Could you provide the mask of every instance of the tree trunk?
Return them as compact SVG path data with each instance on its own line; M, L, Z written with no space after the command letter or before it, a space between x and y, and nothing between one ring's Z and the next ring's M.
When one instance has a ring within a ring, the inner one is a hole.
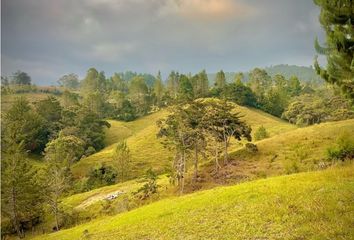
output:
M220 166L218 156L218 147L216 143L215 148L215 164L216 172L218 172L220 168Z
M18 215L16 207L17 198L16 197L16 192L14 187L12 187L11 190L11 203L12 207L13 219L12 218L13 225L17 234L19 238L23 238L23 234L20 228L18 217Z
M225 166L228 162L228 141L226 140L224 140L224 164Z
M59 231L59 227L58 214L58 206L56 201L54 208L55 221L56 227L56 231Z
M195 148L195 156L194 169L195 167L194 172L194 182L196 182L198 177L198 146L196 143Z
M185 152L183 149L182 156L182 164L181 169L182 167L181 172L181 183L180 194L183 194L184 188L184 182L185 184L184 177L186 167L185 166Z

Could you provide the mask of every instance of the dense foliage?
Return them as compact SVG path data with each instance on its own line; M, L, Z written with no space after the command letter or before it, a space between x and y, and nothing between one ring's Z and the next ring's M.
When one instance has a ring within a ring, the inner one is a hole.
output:
M322 69L316 59L315 63L315 67L319 75L329 83L339 86L349 99L354 99L354 25L353 21L354 17L354 4L352 0L339 0L335 1L319 0L313 0L321 9L320 22L326 33L326 42L323 48L316 40L315 45L317 52L326 56L327 60L327 67Z

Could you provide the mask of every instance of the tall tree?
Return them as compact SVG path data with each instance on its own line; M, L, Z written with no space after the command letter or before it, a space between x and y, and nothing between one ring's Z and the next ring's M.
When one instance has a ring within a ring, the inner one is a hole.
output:
M113 159L115 163L115 165L117 169L118 177L120 181L124 181L128 179L129 175L131 160L131 154L127 144L126 141L123 141L118 143L116 147L113 155Z
M62 126L61 125L62 108L59 101L55 97L51 96L49 96L45 99L41 100L40 101L36 103L35 107L38 114L43 118L44 122L44 126L48 134L47 139L48 140L56 137L58 133Z
M247 106L256 107L257 105L257 100L255 95L249 87L244 85L241 81L239 81L235 83L228 84L222 94L222 97L229 101L231 101L243 106Z
M268 89L272 86L272 80L271 78L265 70L257 68L255 68L250 72L250 76L249 80L248 85L256 95L259 102L262 102L265 94Z
M161 106L162 102L162 100L164 92L164 87L161 76L161 72L159 71L156 77L155 84L154 82L154 87L153 91L156 97L158 107L159 106Z
M45 158L47 162L45 187L43 193L50 207L55 219L56 230L60 230L60 218L61 210L60 208L61 198L67 189L68 190L71 184L71 180L72 176L71 173L70 166L81 157L84 151L84 142L80 139L74 136L69 136L59 135L58 138L48 143L45 152Z
M128 92L128 88L127 83L121 76L121 75L117 73L113 73L115 74L110 78L110 89L113 90L118 91L125 94Z
M241 138L246 138L249 142L251 139L251 127L244 122L240 118L240 114L235 111L235 105L229 102L213 99L205 100L204 104L206 104L205 111L203 118L203 124L205 129L214 137L216 141L223 143L224 147L224 163L226 164L228 161L228 148L230 144L230 139L234 138L241 141Z
M326 44L322 48L316 39L315 48L319 54L325 54L327 58L327 64L326 68L321 68L316 58L315 63L315 67L318 74L328 82L336 85L340 87L347 97L354 99L354 19L354 4L352 0L339 0L335 1L321 0L314 0L315 4L321 8L320 18L320 22L326 33Z
M101 94L100 91L96 90L96 91L86 93L83 100L83 106L90 110L92 112L96 114L101 118L105 116L107 103L106 102L105 95Z
M19 71L19 70L15 72L12 77L12 84L21 85L31 85L31 77L25 72Z
M167 80L167 89L171 97L175 99L176 98L177 98L179 87L179 73L174 71L172 71L169 75L169 76Z
M13 140L17 144L24 142L25 149L34 152L39 152L43 150L47 140L47 133L44 128L44 122L42 117L35 111L31 107L26 99L22 97L16 99L9 110L4 114L3 121L3 134L7 136Z
M18 143L8 136L2 137L2 146L1 183L1 209L3 216L9 217L13 227L20 239L24 237L24 230L21 223L24 223L32 220L37 216L38 218L41 207L41 197L38 184L36 171L31 166L26 158L26 153L24 147L24 142Z
M302 88L301 84L299 80L296 76L292 76L288 81L288 91L291 97L300 95Z
M81 85L81 89L83 94L90 94L88 93L99 91L97 92L103 93L105 90L105 79L104 72L100 72L100 73L94 68L90 68L87 72L86 77L82 80Z
M224 88L226 85L226 79L225 74L222 69L221 71L217 72L215 82L215 87L218 89L224 89Z
M182 74L181 76L180 74L179 86L178 95L178 99L181 101L189 101L193 99L193 87L190 80L187 76Z
M178 104L170 108L170 114L164 119L158 121L157 124L159 128L158 137L164 138L164 143L165 147L169 148L175 151L175 156L174 160L172 164L173 171L172 180L176 179L181 194L184 190L186 168L187 160L187 155L192 145L190 141L191 133L189 130L187 121L188 117L183 104Z
M136 108L138 114L141 115L145 115L149 110L149 91L148 87L145 82L144 78L140 76L138 76L131 79L131 80L129 88L129 97L132 103Z
M202 70L202 71L190 78L193 88L194 94L194 98L198 98L205 97L208 95L209 88L209 84L207 75L205 70Z
M64 87L66 88L73 89L77 89L79 87L80 83L77 75L73 73L62 76L58 81L59 85Z
M241 72L239 72L235 74L234 82L238 84L243 83L244 78L244 74Z

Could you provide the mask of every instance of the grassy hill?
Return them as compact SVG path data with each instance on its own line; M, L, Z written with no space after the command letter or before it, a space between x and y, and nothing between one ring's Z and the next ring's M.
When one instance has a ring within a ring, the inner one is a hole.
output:
M200 182L195 186L188 185L191 189L186 190L193 191L196 189L206 189L227 184L233 184L256 179L300 172L316 170L325 168L332 163L327 161L326 151L329 147L334 146L339 136L345 134L348 136L354 136L354 119L341 121L324 123L304 128L300 128L285 132L263 140L255 142L258 149L256 153L247 151L244 147L239 148L231 152L229 162L225 165L216 173L214 161L204 162L200 169Z
M157 139L156 135L158 131L156 124L157 120L162 118L168 114L167 110L163 110L131 122L123 122L110 120L111 128L106 130L106 148L105 148L99 152L81 160L73 168L73 172L76 177L84 177L90 169L99 163L103 162L108 163L112 163L112 155L118 141L126 140L131 152L133 169L132 170L132 177L140 176L150 167L152 167L159 172L162 173L166 167L170 166L170 160L173 156L173 154L163 147L159 139ZM288 123L261 111L240 106L236 109L244 116L243 119L255 129L262 125L266 128L270 135L272 136L295 129L296 127ZM232 149L236 149L240 146L235 144Z
M191 177L187 176L187 183L186 192L209 189L225 185L232 185L259 179L299 172L315 170L321 170L328 167L331 163L326 160L326 150L329 146L333 146L338 136L345 132L350 135L354 135L354 120L346 120L337 122L325 123L304 128L296 129L256 142L259 150L257 153L251 153L241 148L230 153L231 158L228 164L224 165L216 174L213 161L204 162L199 169L200 176L199 181L195 184L190 184ZM77 194L67 197L62 200L63 208L71 211L75 211L75 215L79 222L85 222L107 216L129 211L143 205L176 195L176 188L169 184L168 176L162 175L158 181L160 186L159 194L146 202L135 201L133 193L144 184L138 179L104 187L87 192ZM112 201L104 200L110 195L117 192L125 192L122 196ZM48 231L52 228L53 220L50 215L42 227ZM138 126L132 122L128 124L131 130ZM112 136L111 139L115 141L120 135ZM156 117L157 116L150 116L150 120ZM119 123L113 127L119 128ZM138 121L147 121L142 119Z
M343 167L333 168L322 171L284 176L240 184L232 187L223 187L174 198L167 199L124 213L111 217L107 217L66 230L51 234L40 236L34 239L58 240L85 239L221 239L352 239L354 235L353 225L354 197L354 164ZM88 238L83 238L84 234Z

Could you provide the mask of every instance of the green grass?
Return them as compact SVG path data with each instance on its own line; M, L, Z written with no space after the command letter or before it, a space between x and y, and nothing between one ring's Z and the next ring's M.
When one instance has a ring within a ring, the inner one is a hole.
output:
M107 129L106 134L106 148L95 154L83 159L73 167L73 172L75 176L79 178L85 176L91 168L100 163L106 163L110 164L112 161L113 151L118 141L126 140L132 155L132 166L131 177L140 177L150 166L160 173L163 173L166 168L169 167L173 154L162 146L161 140L156 137L158 130L155 122L167 115L167 110L163 110L130 122L123 122L110 120L111 128ZM240 106L236 108L242 114L244 120L248 123L255 129L262 125L266 128L271 137L280 133L290 131L296 129L296 127L282 120L265 113L261 111ZM237 144L233 144L229 150L236 150L241 146Z
M281 134L256 142L259 151L256 153L250 153L243 149L232 152L230 156L237 165L232 167L234 172L241 172L255 178L259 175L271 176L319 169L321 164L328 164L326 153L327 148L332 145L341 134L345 132L354 137L354 119L341 121L325 123L304 128L301 128Z
M157 138L156 136L158 129L156 125L157 120L165 116L166 112L164 110L144 117L131 122L123 122L110 120L111 128L106 130L106 141L107 147L100 151L82 160L73 166L73 172L76 177L84 177L91 168L100 163L112 163L113 152L116 146L116 143L122 140L126 140L132 156L132 164L131 177L141 177L150 166L160 173L168 166L170 157L172 157L172 153L166 150Z
M201 180L195 185L191 184L194 169L190 169L186 178L187 183L186 192L191 192L202 189L208 189L219 186L228 185L264 178L294 173L324 169L333 163L327 159L327 149L335 144L338 137L345 133L354 138L354 119L341 121L324 123L304 128L300 128L277 135L260 141L254 142L257 146L259 152L248 152L243 145L235 145L233 149L229 152L229 160L227 164L223 165L223 156L220 157L219 162L223 167L217 172L215 170L215 163L213 159L206 161L202 161L199 170L199 176ZM192 167L192 160L188 164Z
M35 239L60 240L82 239L83 232L87 229L91 239L235 239L353 239L354 235L353 223L354 197L354 165L350 164L343 167L337 167L322 171L284 176L240 184L232 187L222 187L183 196L163 200L122 214L93 221L89 223L55 233L36 237Z

